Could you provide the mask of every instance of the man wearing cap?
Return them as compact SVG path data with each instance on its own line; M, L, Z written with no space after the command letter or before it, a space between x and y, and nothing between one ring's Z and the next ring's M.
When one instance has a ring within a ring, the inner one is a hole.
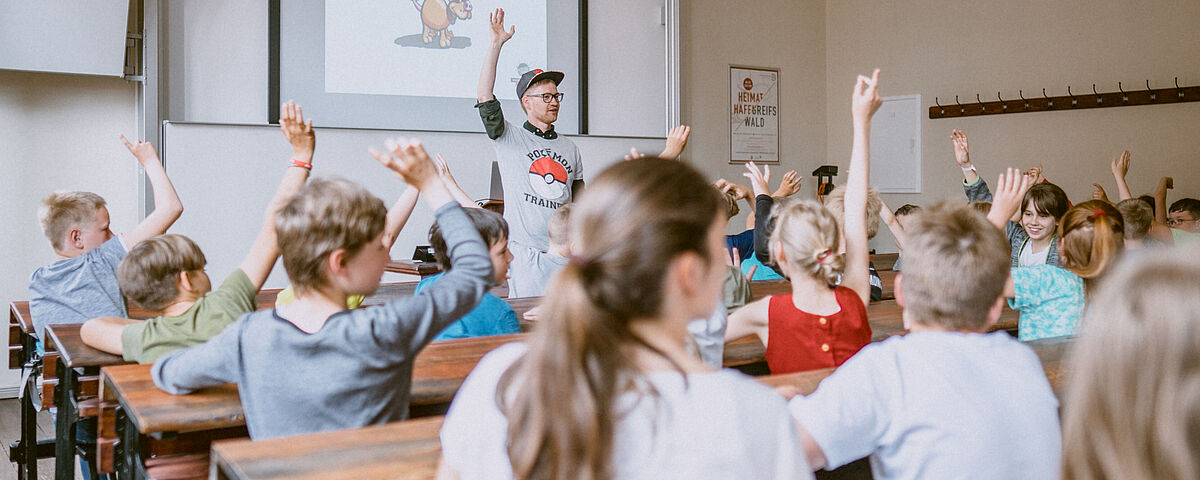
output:
M553 124L557 119L563 95L556 87L564 78L564 73L537 69L525 73L517 83L516 92L527 117L522 126L515 126L505 120L500 103L493 95L498 58L503 44L514 35L515 27L506 31L503 25L504 11L498 9L490 15L492 43L485 57L479 80L476 105L488 135L494 141L504 190L504 216L509 225L509 248L514 257L510 267L509 297L539 296L544 294L533 285L542 284L531 277L539 274L536 266L549 249L548 228L549 219L559 206L568 203L583 185L582 165L578 148L574 143L555 132Z

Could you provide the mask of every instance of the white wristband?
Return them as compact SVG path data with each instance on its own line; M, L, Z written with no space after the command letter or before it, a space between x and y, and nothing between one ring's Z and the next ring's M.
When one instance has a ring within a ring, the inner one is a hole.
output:
M962 171L965 173L971 171L975 171L977 172L976 168L972 165L971 166L963 167L961 167Z

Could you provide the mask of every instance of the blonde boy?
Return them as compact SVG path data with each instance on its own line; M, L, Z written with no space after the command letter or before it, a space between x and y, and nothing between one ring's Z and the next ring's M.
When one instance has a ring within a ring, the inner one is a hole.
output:
M204 269L206 262L203 252L191 239L181 235L170 234L155 236L134 246L119 266L117 276L122 292L138 304L162 315L145 321L108 317L88 320L81 329L82 341L95 348L122 356L127 362L152 363L160 356L175 350L199 344L216 335L243 314L256 310L258 306L256 295L270 273L279 255L274 224L275 215L307 180L315 147L315 137L310 119L306 124L300 108L290 102L282 106L280 128L293 147L293 157L281 182L265 213L262 227L249 253L238 268L227 277L218 289L212 290L210 279Z
M866 346L825 380L811 396L792 398L789 407L800 428L805 451L813 468L835 468L869 454L875 478L1058 478L1061 447L1057 402L1034 351L1002 332L983 334L998 318L1004 305L1003 291L1009 272L1008 244L1003 234L969 207L943 204L919 215L905 245L906 267L896 280L897 302L904 308L903 321L911 333Z
M126 306L118 286L116 271L127 250L127 245L134 245L147 238L165 232L182 213L183 207L152 144L138 141L135 146L121 135L121 140L143 168L152 187L155 210L133 229L115 237L110 228L110 217L103 198L91 192L57 192L46 197L38 213L42 228L57 256L57 260L34 271L30 279L30 309L37 336L41 340L46 325L80 323L98 316L128 316Z
M297 296L291 305L247 314L206 343L159 358L151 370L155 385L171 394L185 394L202 387L237 382L251 438L261 439L400 421L407 418L413 363L417 353L441 330L477 306L493 279L488 249L460 206L454 202L420 142L400 144L388 141L389 153L371 153L410 185L417 187L432 208L445 239L451 268L435 283L412 297L398 298L383 305L345 310L348 295L374 293L390 257L383 241L386 212L382 202L357 184L341 179L313 179L282 210L274 221L283 262Z

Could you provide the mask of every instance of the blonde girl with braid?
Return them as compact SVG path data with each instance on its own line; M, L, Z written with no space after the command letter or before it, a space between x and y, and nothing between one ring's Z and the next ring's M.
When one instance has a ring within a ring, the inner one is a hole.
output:
M854 137L844 201L844 239L839 238L838 220L822 205L814 200L790 201L778 204L772 211L769 238L769 256L791 283L792 294L768 296L749 304L730 315L725 336L727 342L749 335L756 335L766 346L766 360L771 373L787 373L839 366L871 341L872 333L867 317L866 305L870 300L867 219L869 164L869 137L870 119L881 103L875 87L876 73L869 83L858 83L852 101L852 113L855 120ZM766 173L749 162L745 176L750 179L758 202L769 200ZM838 254L841 241L845 243L845 254Z
M466 379L449 410L441 433L442 459L438 478L588 479L659 478L812 478L782 397L740 373L710 368L689 352L688 322L709 316L719 302L727 269L724 256L725 209L719 194L693 167L652 157L617 163L599 175L573 207L569 230L574 242L568 264L550 281L537 328L528 341L505 345L488 354Z

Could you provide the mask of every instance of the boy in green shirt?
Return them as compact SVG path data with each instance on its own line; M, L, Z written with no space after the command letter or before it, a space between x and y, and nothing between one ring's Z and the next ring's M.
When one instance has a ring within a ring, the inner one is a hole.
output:
M277 213L305 183L310 173L315 144L311 119L305 124L301 108L289 102L281 107L280 128L293 147L293 156L278 188L267 209L262 227L250 251L239 267L214 292L204 268L206 260L198 246L184 235L168 234L152 237L134 246L118 266L117 279L123 294L147 309L160 312L161 316L144 321L122 318L103 317L87 321L81 328L81 339L91 347L118 355L131 362L152 363L160 356L175 350L203 343L243 315L258 308L256 294L270 273L279 255L274 222Z

